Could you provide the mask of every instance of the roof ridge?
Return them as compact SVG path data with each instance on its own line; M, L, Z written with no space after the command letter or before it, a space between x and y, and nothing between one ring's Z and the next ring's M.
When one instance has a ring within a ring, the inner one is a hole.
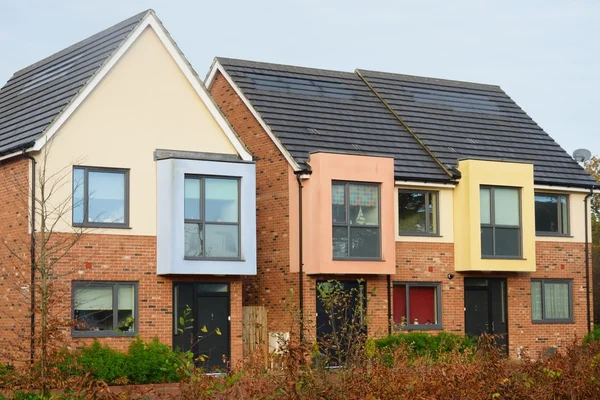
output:
M392 72L387 72L375 70L363 69L357 68L355 71L362 73L372 73L384 75L389 75L401 77L415 78L428 81L433 81L450 83L461 84L466 84L478 86L493 87L502 90L500 85L492 84L482 83L467 81L457 80L441 78L430 77L407 74L404 74Z
M101 31L87 37L42 59L16 71L9 80L11 80L16 77L32 70L46 63L51 60L55 59L92 41L112 30L118 27L124 27L129 25L136 21L139 23L148 13L154 12L153 8L146 10L119 22Z
M317 71L342 74L354 75L354 72L350 71L344 71L331 69L310 67L279 63L275 63L259 61L241 59L225 57L215 57L215 60L219 62L226 60L236 62L243 62L275 67L280 67L291 68L299 70L313 71Z

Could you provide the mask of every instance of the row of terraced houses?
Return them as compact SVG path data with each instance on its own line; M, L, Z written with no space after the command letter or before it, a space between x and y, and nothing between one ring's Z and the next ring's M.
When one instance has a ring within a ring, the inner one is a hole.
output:
M222 366L223 356L234 363L242 358L242 311L244 306L265 306L269 335L320 337L327 331L317 286L333 278L347 289L363 286L367 291L368 336L375 337L415 330L479 335L486 332L499 335L510 357L517 358L525 349L532 355L563 346L587 334L591 323L590 235L588 201L597 183L498 86L360 70L344 72L216 58L203 83L152 10L145 11L15 73L0 91L0 240L0 337L4 351L19 341L26 353L36 323L31 314L32 265L38 264L40 225L52 226L52 243L75 243L54 266L55 279L66 289L59 303L63 319L76 321L67 333L75 347L96 339L123 350L135 334L208 355L210 366ZM204 328L222 332L191 345ZM195 321L185 331L177 328L182 317ZM52 211L40 222L41 206Z

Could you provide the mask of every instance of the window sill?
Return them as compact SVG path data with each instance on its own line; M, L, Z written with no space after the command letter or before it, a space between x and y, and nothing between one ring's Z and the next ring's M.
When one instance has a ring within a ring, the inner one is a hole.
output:
M228 258L208 257L184 257L184 260L191 261L221 261L240 262L244 262L245 260L241 258Z
M524 261L528 259L521 257L523 256L481 256L481 259L485 259L494 260L494 259L499 260L522 260Z
M386 261L380 258L332 258L332 261L362 261L379 262L383 262Z
M554 237L569 238L573 238L574 236L568 234L564 234L548 232L536 232L535 236L536 235L538 237Z
M412 324L414 325L405 325L407 326L396 328L395 326L394 329L396 331L417 331L438 330L443 330L443 326L438 324L420 324L416 325Z
M134 337L139 333L135 332L127 332L105 331L72 331L72 338L87 338L110 337Z
M417 236L428 237L442 237L442 235L438 233L434 233L414 232L399 232L398 235L400 237L406 236L411 237Z
M571 324L575 324L575 322L573 319L570 319L566 320L544 320L532 321L532 324L563 324L567 325Z
M119 229L128 230L133 229L128 225L106 224L72 224L72 227L81 228L92 228L113 229Z

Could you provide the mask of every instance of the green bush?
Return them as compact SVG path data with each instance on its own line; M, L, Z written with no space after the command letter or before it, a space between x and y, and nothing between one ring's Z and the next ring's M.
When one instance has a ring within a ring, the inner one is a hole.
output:
M125 383L138 384L178 382L181 378L179 371L181 364L181 354L172 350L170 346L160 343L156 337L153 341L146 343L138 337L132 341L126 354L116 351L105 345L103 346L97 341L81 350L78 361L83 370L91 372L94 378L103 380L109 384L121 384Z
M384 349L388 348L392 350L402 346L410 350L412 355L417 356L426 356L437 359L446 354L454 352L464 353L467 348L475 352L476 348L476 344L474 340L465 335L454 334L442 331L435 335L423 332L414 332L402 333L395 335L391 335L385 338L375 340L375 346L379 349Z
M597 341L600 341L600 325L595 325L593 330L587 334L584 338L583 342L586 344Z
M152 383L175 382L180 381L180 375L177 370L181 364L179 361L180 354L172 350L171 347L159 342L156 337L152 342L147 343L138 338L130 344L127 356L128 372L128 378L131 383L140 384Z
M81 351L79 359L79 363L84 370L92 373L95 378L103 380L108 383L112 383L119 379L127 378L129 374L128 365L126 355L110 348L106 345L102 346L96 339L90 347L84 347Z

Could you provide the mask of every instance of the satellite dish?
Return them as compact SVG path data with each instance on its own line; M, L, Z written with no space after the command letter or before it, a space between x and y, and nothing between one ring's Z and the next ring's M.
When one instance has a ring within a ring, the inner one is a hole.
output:
M591 154L592 155L590 151L586 149L576 149L573 154L573 158L579 163L581 163L587 161L591 158Z

